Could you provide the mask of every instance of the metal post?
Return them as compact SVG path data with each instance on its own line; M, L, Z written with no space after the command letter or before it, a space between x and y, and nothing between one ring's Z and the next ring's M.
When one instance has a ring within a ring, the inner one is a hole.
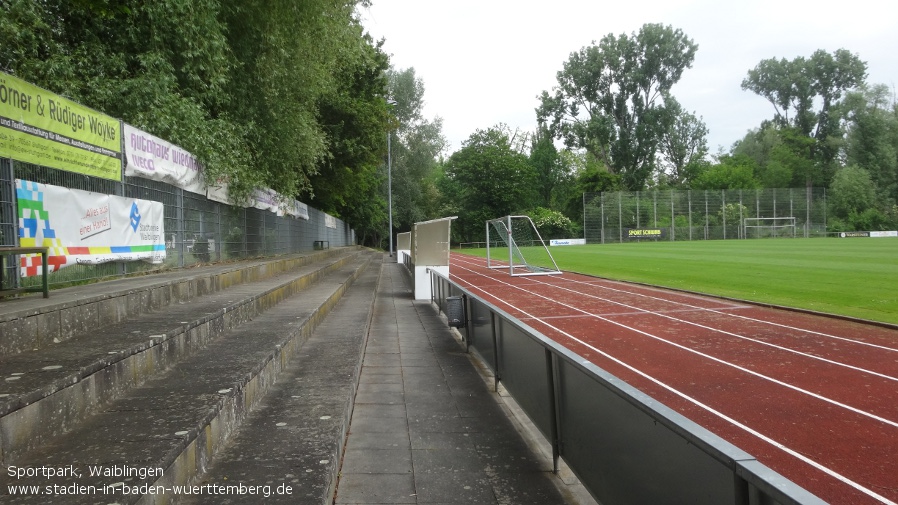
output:
M551 441L553 456L553 473L558 474L558 463L561 452L561 440L559 427L560 409L557 399L557 391L555 361L553 353L546 347L544 352L546 363L549 401L552 414L550 417L550 423Z
M388 230L389 236L389 256L393 257L393 235L392 231L393 227L392 212L392 196L391 159L391 131L387 134L388 146L388 204L389 226Z
M513 276L514 274L513 251L512 242L513 236L512 238L511 222L511 218L510 214L507 218L506 231L506 243L509 249L509 274Z
M618 200L619 232L619 243L623 243L622 226L622 192L617 192L618 196Z
M727 195L725 189L720 189L720 210L723 211L723 239L726 240L727 236Z
M583 236L585 243L587 240L587 232L588 224L586 216L587 216L586 207L586 192L584 192L582 196L583 216L583 224L584 222L583 231L584 235Z
M670 239L670 241L675 241L675 221L674 198L674 192L671 188L669 196L670 196L671 216Z
M498 393L498 387L500 379L499 364L498 337L496 317L495 313L490 310L492 338L494 365L494 391Z

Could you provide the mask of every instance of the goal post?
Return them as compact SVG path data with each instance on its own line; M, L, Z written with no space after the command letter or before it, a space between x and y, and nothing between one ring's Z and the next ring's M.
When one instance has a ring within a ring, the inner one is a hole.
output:
M777 237L790 237L794 238L796 235L796 218L792 216L786 217L765 217L743 218L743 237L748 238Z
M561 274L561 272L530 217L525 215L514 216L511 215L486 221L486 247L487 267L491 269L508 269L511 276Z

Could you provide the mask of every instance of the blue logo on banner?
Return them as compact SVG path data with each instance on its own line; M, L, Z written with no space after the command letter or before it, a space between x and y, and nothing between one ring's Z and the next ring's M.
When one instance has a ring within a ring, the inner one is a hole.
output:
M135 201L132 205L130 215L130 221L132 229L137 233L138 228L141 218L139 209Z

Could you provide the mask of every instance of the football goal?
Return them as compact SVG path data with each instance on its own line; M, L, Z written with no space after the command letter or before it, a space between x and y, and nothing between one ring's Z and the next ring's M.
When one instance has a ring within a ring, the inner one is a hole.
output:
M796 218L791 217L751 218L743 218L743 237L749 238L788 237L795 238Z
M507 216L491 220L486 222L487 267L491 269L508 269L511 276L561 274L549 250L529 216Z

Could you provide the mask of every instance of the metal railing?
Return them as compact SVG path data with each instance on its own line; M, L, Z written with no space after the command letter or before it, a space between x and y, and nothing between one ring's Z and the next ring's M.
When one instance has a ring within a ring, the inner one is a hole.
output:
M825 502L759 462L754 457L610 374L438 273L431 271L432 300L443 313L447 309L447 297L462 297L466 315L463 336L467 347L476 351L494 373L497 387L500 381L552 446L556 471L559 458L563 459L597 501L605 505L644 503L735 504L739 505L788 504L821 504Z

